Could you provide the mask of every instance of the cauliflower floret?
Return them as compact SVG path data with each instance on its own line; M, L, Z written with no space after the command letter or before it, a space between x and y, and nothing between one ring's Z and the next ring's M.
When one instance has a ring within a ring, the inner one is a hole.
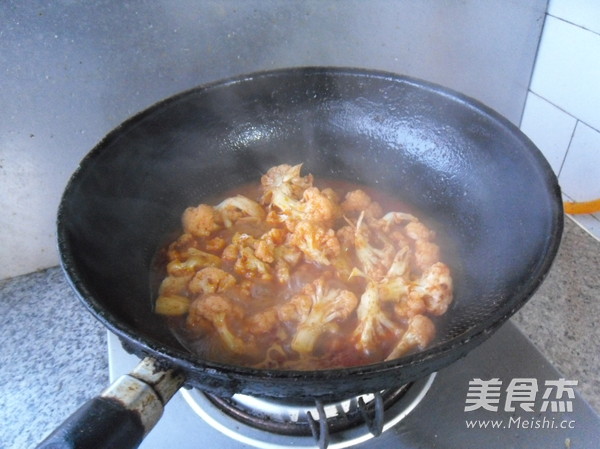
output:
M226 228L230 228L236 221L243 217L249 217L257 221L261 221L264 220L266 214L262 207L256 202L242 195L237 195L226 199L216 206L215 210L221 214L222 220Z
M408 280L410 274L409 265L410 254L408 246L402 246L397 252L386 274L385 279L402 278Z
M258 240L254 241L253 246L256 256L263 261L268 263L272 263L277 259L284 257L286 253L285 249L282 245L285 241L287 233L285 230L277 228L273 228L261 236Z
M422 223L418 221L411 221L404 228L404 234L414 241L414 264L422 272L426 271L432 265L440 260L439 246L429 240L435 238L435 233Z
M340 199L338 194L331 188L325 188L321 190L321 193L325 196L332 202L336 205L340 203ZM341 214L341 210L340 208L340 212Z
M396 315L400 318L404 319L414 317L412 316L423 314L427 312L427 309L425 303L421 297L408 295L401 298L401 300L394 305L394 311Z
M370 281L361 297L357 310L357 315L359 323L355 329L352 336L356 348L360 351L367 353L375 351L380 345L380 341L391 337L394 338L401 336L401 330L400 326L390 319L381 307L382 302L379 295L379 289L377 284Z
M415 240L415 246L414 257L415 265L423 272L440 260L440 253L438 245L429 241L423 240Z
M373 224L387 233L391 231L394 226L408 222L417 222L418 218L413 215L408 213L398 212L388 212L381 218L375 221Z
M264 234L261 238L269 240L271 242L275 245L283 245L286 239L287 231L283 229L273 228Z
M159 287L159 295L163 296L180 295L185 295L189 281L192 279L193 274L188 274L180 276L171 276L169 275L164 278Z
M382 208L378 202L373 202L365 209L365 213L368 218L373 219L378 219L382 216L383 212Z
M167 253L168 260L173 260L177 259L181 260L186 258L190 248L200 249L199 240L195 238L195 237L188 233L184 233L169 245Z
M395 246L400 247L410 245L414 247L413 260L414 267L422 272L440 259L439 247L429 240L435 237L435 232L429 229L415 217L410 214L399 212L390 212L380 219L369 221L369 226L373 229L378 231L380 236L385 235Z
M280 284L285 284L289 282L291 274L290 266L283 260L279 259L279 260L275 261L274 268L274 273L275 277Z
M354 239L355 253L362 266L362 272L370 279L377 281L381 280L385 275L393 262L396 250L392 242L382 233L377 233L377 236L381 243L381 248L374 247L370 241L370 233L368 227L363 225L364 213L361 213L355 228Z
M245 323L246 333L257 335L265 334L271 332L278 324L277 311L273 308L269 308L265 310L257 313L248 318Z
M214 294L210 294L200 297L191 303L187 319L187 326L193 328L198 325L203 326L205 319L211 323L218 334L223 344L231 351L238 354L250 354L255 352L256 350L253 340L239 338L230 326L230 319L233 323L243 318L243 310L229 299L223 296Z
M279 211L271 210L267 215L267 222L273 225L285 224L292 231L297 221L313 221L329 226L340 216L340 209L337 203L337 195L330 189L326 189L322 192L317 188L312 186L312 175L300 177L301 164L296 166L282 165L272 168L262 178L263 192L262 203L275 207Z
M409 246L412 242L401 229L395 229L393 230L392 230L387 234L397 247Z
M382 209L379 203L372 201L371 197L367 193L360 189L346 193L344 201L341 204L342 211L347 214L360 213L364 212L367 218L376 218L380 217L382 213Z
M341 204L342 210L345 212L362 212L370 205L372 201L369 195L362 190L358 189L358 190L351 191L346 194L344 200Z
M405 232L407 236L414 240L430 240L435 238L435 232L431 230L420 221L412 221L407 224L404 228Z
M395 301L394 310L397 316L401 318L408 318L427 312L425 304L421 297L410 293L414 285L411 281L410 276L408 247L404 247L398 254L386 278L380 286L380 293L383 300Z
M219 253L226 247L227 243L225 239L223 237L217 236L206 241L206 245L205 247L207 251L214 253Z
M239 232L236 232L231 238L230 242L224 249L221 257L225 261L232 262L236 261L241 248L245 246L254 246L255 238L248 234Z
M202 316L204 318L210 321L214 321L219 315L224 314L232 318L239 319L243 317L244 313L242 308L230 299L222 295L214 294L208 294L193 301L191 305L188 320L193 322L194 315Z
M286 302L282 304L273 306L255 314L246 321L247 327L247 332L251 334L258 335L270 332L277 327L283 322L293 323L298 322L306 318L310 311L312 303L312 298L310 294L300 293L291 298Z
M375 219L380 217L383 212L379 203L372 200L370 196L363 190L358 189L347 193L341 205L342 211L349 216L355 216L364 212L366 219Z
M293 246L286 245L275 247L274 256L275 254L274 272L277 279L280 284L286 284L289 282L291 274L291 270L298 264L302 256L302 252Z
M261 260L255 255L254 250L250 247L242 247L239 251L237 260L234 265L235 272L247 278L256 278L266 280L272 279L271 267L266 263Z
M415 315L409 320L407 329L396 346L395 347L386 358L386 361L397 358L415 349L423 349L431 343L435 335L435 325L429 318L423 315Z
M301 219L313 221L326 225L331 226L334 220L341 216L341 212L337 203L333 200L331 196L321 191L315 187L310 187L305 190L303 194L301 213Z
M339 254L332 259L331 258L331 263L334 268L339 279L345 282L349 280L352 276L354 263L352 259L354 252L354 243L355 239L354 234L354 227L347 225L340 228L336 231L336 236L338 240L340 248Z
M346 250L349 250L354 247L355 233L355 227L348 225L346 225L341 227L336 231L336 235L341 246L343 248Z
M347 282L351 280L353 267L353 263L349 253L343 251L331 259L331 265L334 269L334 272L338 279L343 282Z
M275 210L271 209L267 209L268 211L265 219L265 223L269 226L274 227L279 227L283 226L288 227L285 216L281 215ZM294 226L290 226L291 229Z
M340 245L333 229L329 229L309 221L301 221L296 226L293 232L289 236L288 243L299 249L305 256L309 260L326 266L332 264L330 259L340 255Z
M434 315L441 315L446 312L453 298L453 286L449 268L443 262L437 262L428 268L423 274L412 286L409 295L415 301L421 299L424 303L427 311Z
M193 274L202 268L210 266L217 267L221 265L221 259L215 255L193 248L189 248L186 252L180 255L185 259L181 260L173 260L167 264L167 273L171 276L188 276Z
M297 322L306 319L310 311L313 302L311 294L312 292L312 285L310 284L300 293L295 295L288 301L280 306L276 307L277 317L280 321L287 322Z
M221 227L219 223L221 219L217 211L211 206L205 204L201 204L196 207L188 207L184 212L182 216L182 224L185 232L196 237L207 237L213 232L219 230Z
M385 276L380 280L376 282L358 269L354 268L350 274L350 278L357 277L365 278L377 286L377 291L380 302L393 302L398 303L404 301L408 296L411 283L410 278L409 260L410 256L409 247L402 247L396 254Z
M402 247L396 254L392 263L385 276L379 283L379 293L381 301L390 301L399 302L408 295L410 278L409 262L410 256L408 247Z
M234 271L238 274L246 278L254 278L266 280L272 279L272 271L270 265L257 257L254 248L258 240L246 233L236 233L232 238L232 243L225 248L222 255L224 261L234 262Z
M272 216L271 221L275 223L279 222L285 224L291 231L299 221L309 221L317 223L327 227L331 227L333 223L340 215L340 210L337 204L315 187L309 187L304 192L301 200L297 200L287 194L282 190L275 192L272 197L272 205L276 207L279 211L275 220Z
M219 293L235 285L236 281L233 276L220 268L212 267L206 267L196 273L189 283L188 288L191 293L198 294Z
M268 238L261 238L253 244L254 252L256 257L264 262L269 263L273 263L275 260L275 251L276 247L274 243Z
M272 204L272 195L276 192L280 192L293 199L300 199L305 189L312 187L313 179L311 174L301 177L300 175L302 164L291 166L287 164L283 164L269 169L266 174L261 177L261 182L263 190L263 195L261 201L264 204Z
M183 315L188 312L190 303L190 299L185 296L177 295L162 295L157 298L155 303L155 307L154 311L158 314L168 316L178 316Z
M291 343L291 348L295 351L301 354L306 354L312 351L317 340L324 333L337 330L338 326L337 322L344 320L357 308L358 300L352 291L332 288L326 289L324 280L321 278L313 282L310 298L312 302L310 310L307 316L298 324L297 331Z

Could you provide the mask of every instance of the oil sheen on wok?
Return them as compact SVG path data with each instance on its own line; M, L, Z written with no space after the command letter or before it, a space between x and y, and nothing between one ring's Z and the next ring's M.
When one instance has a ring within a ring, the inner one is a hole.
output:
M442 262L435 232L423 224L417 216L399 201L382 192L344 181L314 179L312 175L301 173L302 165L274 166L254 184L238 188L212 204L202 204L187 208L182 215L182 232L161 254L162 276L155 304L156 313L164 315L170 328L184 345L203 359L258 368L308 370L337 368L376 363L426 348L434 340L436 318L445 314L452 300L452 278L448 266Z

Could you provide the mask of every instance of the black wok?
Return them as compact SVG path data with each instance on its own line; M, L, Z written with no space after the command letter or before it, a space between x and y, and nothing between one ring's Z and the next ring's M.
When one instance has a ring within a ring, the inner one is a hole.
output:
M360 70L327 68L298 68L249 75L196 88L156 104L118 127L87 155L66 188L58 216L59 247L64 270L84 304L102 323L119 336L125 348L141 357L150 356L181 374L186 384L224 396L239 392L256 395L321 398L375 391L412 381L451 363L485 340L531 296L547 273L559 245L563 223L560 190L552 170L535 146L510 122L478 102L439 86L392 74ZM266 371L205 361L184 350L152 309L155 284L150 274L154 254L179 227L182 210L231 187L256 180L272 165L301 163L317 177L338 178L369 185L392 193L418 209L446 241L446 258L454 272L455 302L438 328L438 339L430 349L392 361L362 367L319 371Z

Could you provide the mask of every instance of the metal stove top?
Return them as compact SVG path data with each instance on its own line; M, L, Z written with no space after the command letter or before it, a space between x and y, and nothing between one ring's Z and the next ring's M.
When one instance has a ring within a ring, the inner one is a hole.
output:
M600 417L579 395L574 384L578 379L564 379L512 323L508 322L486 342L463 358L435 375L421 381L387 413L390 417L381 436L373 438L359 428L346 434L333 434L329 448L352 447L362 449L371 448L402 449L431 448L450 449L489 448L529 448L596 449L600 440ZM256 430L237 422L216 409L196 391L181 390L167 405L163 416L141 445L142 449L174 447L181 449L201 448L206 446L230 449L304 447L318 447L311 437L287 437ZM128 372L137 364L137 358L124 352L116 336L109 334L109 364L111 381ZM401 407L400 411L393 411L394 407Z

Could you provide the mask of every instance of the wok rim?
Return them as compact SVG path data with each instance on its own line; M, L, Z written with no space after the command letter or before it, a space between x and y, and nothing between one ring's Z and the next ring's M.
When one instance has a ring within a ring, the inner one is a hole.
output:
M300 66L261 71L239 75L198 85L159 101L131 116L109 132L85 155L68 181L59 205L57 217L57 235L60 263L68 282L88 311L123 342L131 343L137 348L133 352L151 356L189 372L225 373L236 378L263 380L267 379L314 381L344 379L350 376L380 374L431 361L433 369L422 371L424 375L450 363L487 339L519 309L528 301L546 278L559 249L564 225L561 191L556 177L549 164L540 151L520 129L506 118L480 101L449 88L413 77L385 71L352 67L322 66ZM108 312L101 302L90 292L81 276L67 238L65 210L68 198L91 161L125 131L132 129L147 116L187 96L260 78L292 75L299 72L312 76L324 75L347 76L383 79L393 83L408 84L461 103L494 121L522 142L522 149L535 159L548 189L548 198L552 211L551 233L546 238L545 252L541 255L537 270L530 274L529 282L525 283L499 308L494 316L477 324L467 331L444 342L419 352L388 361L354 367L316 370L267 370L227 364L202 359L189 352L176 350L156 339L141 335L117 316Z

